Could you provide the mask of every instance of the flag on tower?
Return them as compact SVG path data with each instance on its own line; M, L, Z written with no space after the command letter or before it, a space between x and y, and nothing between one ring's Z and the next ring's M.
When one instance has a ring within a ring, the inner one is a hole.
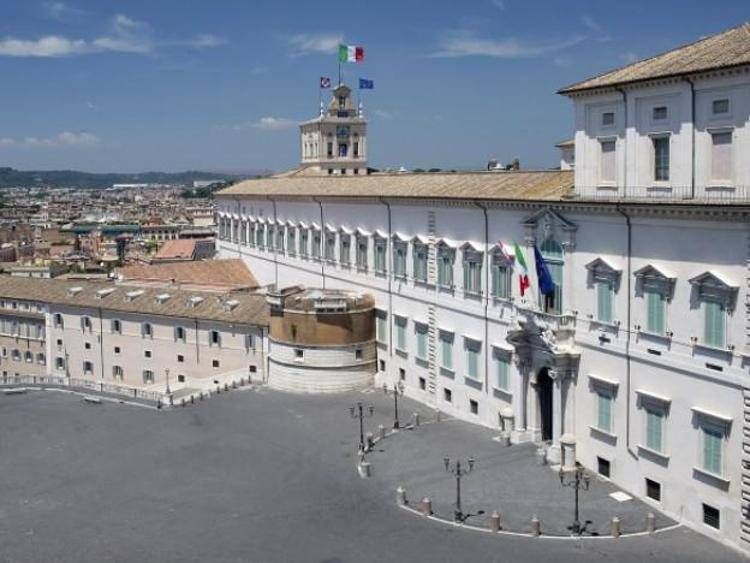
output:
M338 52L338 61L342 62L359 63L363 61L364 57L364 49L360 46L348 45L340 44Z
M359 88L360 90L367 89L374 89L374 81L369 79L359 78Z
M526 263L523 252L517 243L514 240L515 263L518 275L521 296L523 297L526 291L530 286L527 264Z
M320 88L323 89L329 89L331 86L331 81L330 77L320 77Z

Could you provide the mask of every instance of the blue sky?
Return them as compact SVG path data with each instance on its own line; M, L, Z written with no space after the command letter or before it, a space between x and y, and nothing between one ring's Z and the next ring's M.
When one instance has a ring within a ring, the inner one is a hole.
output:
M365 111L370 121L370 162L376 166L482 168L490 156L506 162L517 156L525 167L549 167L557 161L554 143L572 134L571 102L555 94L558 87L750 20L750 3L746 0L713 2L708 10L705 0L620 1L498 0L369 0L332 3L253 0L127 0L68 1L2 0L0 14L0 165L26 169L74 168L95 171L130 171L201 169L243 171L267 168L279 170L295 166L299 156L296 123L317 114L319 75L336 76L335 46L341 41L365 46L365 64L344 66L345 78L367 77L375 81L375 90L366 94Z

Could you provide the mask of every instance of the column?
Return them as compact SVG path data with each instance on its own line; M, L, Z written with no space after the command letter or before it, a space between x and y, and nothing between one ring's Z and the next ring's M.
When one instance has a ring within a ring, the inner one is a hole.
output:
M547 372L553 379L553 390L552 394L553 402L552 425L552 445L548 448L547 458L549 463L559 463L561 459L560 439L562 427L562 381L559 373L552 369Z

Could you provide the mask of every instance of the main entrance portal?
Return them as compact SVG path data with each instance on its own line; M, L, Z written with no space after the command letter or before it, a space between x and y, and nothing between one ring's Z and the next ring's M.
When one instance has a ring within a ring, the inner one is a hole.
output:
M543 441L547 441L552 440L552 435L553 429L552 425L553 417L553 382L549 375L547 368L543 368L539 373L537 377L537 390L539 402L541 430L541 437Z

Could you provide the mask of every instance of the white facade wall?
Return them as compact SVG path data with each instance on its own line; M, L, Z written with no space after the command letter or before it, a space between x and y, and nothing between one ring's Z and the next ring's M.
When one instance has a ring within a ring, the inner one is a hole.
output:
M575 110L575 144L576 152L575 183L578 191L584 195L616 193L649 196L676 196L681 199L690 195L694 180L696 197L726 197L746 194L750 182L750 160L742 156L750 153L750 74L745 70L728 76L693 78L695 93L695 113L690 83L680 79L651 84L629 86L620 91L611 89L572 96ZM731 177L718 181L711 178L712 156L712 133L727 132L732 134ZM670 154L669 181L657 182L654 176L654 154L652 136L669 136ZM616 139L616 178L613 184L605 183L602 172L601 141ZM728 100L727 113L713 114L713 101ZM664 106L668 111L665 119L654 119L653 109ZM615 113L613 125L603 125L602 114ZM693 158L693 134L695 153Z
M539 402L532 372L519 359L507 337L519 307L536 307L536 296L522 303L516 275L512 279L512 299L487 298L490 282L488 253L498 241L517 241L525 250L535 288L532 245L551 233L564 249L562 312L575 318L575 347L581 357L570 388L563 387L554 443L562 432L575 435L578 460L596 470L599 456L611 462L611 479L638 496L645 496L645 478L661 483L661 509L727 542L738 544L740 521L740 485L744 389L747 385L748 349L745 334L746 269L748 234L744 215L715 216L704 208L693 214L655 212L656 208L627 208L632 220L630 266L626 218L612 206L556 205L554 211L538 204L506 205L487 203L487 223L483 206L465 202L455 203L364 200L271 201L249 198L219 199L219 216L273 217L295 225L330 225L337 233L336 260L332 263L255 248L225 240L217 242L222 258L242 256L262 284L322 286L367 291L375 297L377 309L387 316L386 333L378 337L378 367L381 378L406 380L407 394L453 415L488 426L530 430L516 435L518 439L539 438ZM735 287L733 303L726 320L727 345L719 350L701 346L704 316L689 280L707 271L715 273ZM666 336L646 335L645 304L634 272L650 264L674 277L674 291L666 306ZM697 470L702 450L700 424L704 411L730 421L722 445L723 475L717 479ZM413 242L408 244L406 279L392 276L393 238L426 240L431 253L427 284L412 279ZM586 265L601 258L619 272L613 302L613 323L597 323L597 294ZM664 454L658 457L644 451L645 414L642 405L643 393L667 399L668 408L664 423ZM483 253L482 296L465 294L461 261L465 242ZM355 267L356 239L352 238L350 267L339 264L339 236L359 230L368 236L368 271L360 271ZM437 243L443 239L456 247L452 291L435 285L435 255ZM591 428L597 426L597 393L602 384L613 389L613 429L606 435ZM374 236L389 234L386 276L374 273ZM440 332L453 334L453 369L441 369ZM431 359L417 359L416 326L428 325ZM716 531L701 524L703 503L721 509L721 529ZM509 359L507 388L499 389L497 357ZM468 376L467 343L479 350L476 377ZM396 317L406 324L406 342L402 350L397 345ZM629 334L631 362L628 378L626 351Z

